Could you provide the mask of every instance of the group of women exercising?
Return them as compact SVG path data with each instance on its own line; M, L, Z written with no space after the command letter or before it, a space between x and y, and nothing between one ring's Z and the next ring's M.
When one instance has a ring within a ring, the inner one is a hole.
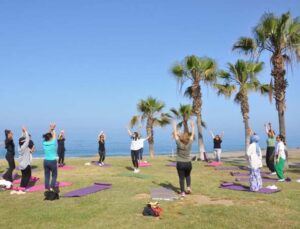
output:
M65 134L63 129L57 137L55 129L56 125L50 124L50 128L48 132L43 135L44 165L45 189L56 191L57 168L65 165L64 161L65 153ZM195 132L195 126L193 121L190 121L191 132L179 132L175 121L173 124L173 137L176 143L177 149L176 166L179 179L180 189L180 193L182 197L192 192L191 187L191 177L192 165L191 158L192 144L194 140ZM268 137L267 140L266 162L272 176L277 174L279 181L286 181L283 170L287 155L284 138L281 134L276 137L270 123L264 126ZM262 154L258 143L260 138L251 130L249 130L250 137L250 144L246 153L246 157L249 163L250 173L250 190L257 191L262 188L261 170L262 166ZM25 189L28 185L31 177L31 167L32 155L35 150L35 146L26 128L22 128L22 135L18 142L19 160L19 165L22 175L20 187ZM143 137L137 132L133 132L128 128L127 130L131 140L130 150L134 173L139 173L139 164L143 159L143 152L144 142L152 136ZM15 168L15 145L13 139L13 134L11 130L5 130L5 147L7 152L5 157L8 163L8 168L6 172L3 176L4 180L13 182L13 171ZM99 166L104 166L106 153L105 144L106 138L105 134L102 130L98 136L98 140ZM224 133L215 136L211 131L214 145L215 162L221 162L221 144ZM185 190L185 182L187 187ZM25 191L21 189L20 192Z

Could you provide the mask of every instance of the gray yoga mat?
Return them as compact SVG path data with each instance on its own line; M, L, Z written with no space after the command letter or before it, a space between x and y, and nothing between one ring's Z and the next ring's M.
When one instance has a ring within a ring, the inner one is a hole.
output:
M69 192L64 194L64 197L80 197L84 196L100 191L104 190L109 189L112 187L112 184L98 183L94 183L94 185L79 189Z
M241 191L252 192L248 186L244 186L240 184L231 183L229 182L225 182L220 185L220 188L230 190ZM282 190L278 189L273 189L263 188L258 191L252 193L262 193L269 194L279 192Z
M289 166L289 168L300 168L300 163L298 162L293 162L295 163L290 163Z
M159 188L155 188L151 190L151 198L154 200L165 200L170 201L175 200L179 198L177 194L173 190L161 187Z

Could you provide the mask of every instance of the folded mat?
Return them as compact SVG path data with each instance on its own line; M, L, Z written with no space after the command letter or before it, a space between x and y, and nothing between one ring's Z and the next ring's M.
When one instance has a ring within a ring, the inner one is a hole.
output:
M30 182L38 182L36 181L40 180L40 178L32 176L31 175L29 183ZM13 184L20 184L21 182L21 178L15 180L14 179Z
M151 198L154 200L169 200L167 201L175 200L179 198L177 192L176 194L173 190L161 187L159 188L155 188L151 190Z
M139 167L148 167L152 165L148 162L145 162L141 161L137 164L139 164Z
M171 162L165 165L171 167L176 167L177 163L175 162Z
M95 165L101 167L111 167L111 165L109 164L104 163L104 165L100 166L99 166L99 162L97 161L91 161L91 164Z
M66 193L62 196L67 197L79 197L87 195L100 191L107 189L110 189L112 186L112 184L98 183L94 183L94 185L79 189Z
M220 188L229 190L242 191L253 192L251 191L250 191L250 187L239 184L227 182L225 182L220 185ZM256 192L258 193L262 193L269 194L279 192L282 190L278 189L273 189L263 188Z

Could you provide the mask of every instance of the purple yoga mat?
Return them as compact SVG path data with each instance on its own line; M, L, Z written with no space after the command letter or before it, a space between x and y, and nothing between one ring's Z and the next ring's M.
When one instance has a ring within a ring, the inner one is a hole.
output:
M224 183L220 185L220 188L229 190L242 191L252 192L248 186L244 186L239 184L231 183ZM282 191L278 189L273 189L263 188L256 192L258 193L262 193L269 194L274 193Z
M250 175L250 173L244 172L230 172L230 175L238 177L243 176L241 177L245 177L246 175L246 177ZM261 172L261 175L264 176L268 176L271 174L267 172Z
M171 167L176 167L177 163L175 162L171 162L165 165Z
M235 181L242 182L249 182L249 177L239 177L241 178L236 178ZM276 182L279 180L275 178L262 178L262 181L265 182Z
M250 169L245 166L238 166L240 167L234 166L224 166L220 167L215 167L215 170L248 170Z
M112 186L112 184L98 183L94 183L94 185L83 188L69 192L64 194L64 197L80 197L94 193L100 191L107 189L110 189Z

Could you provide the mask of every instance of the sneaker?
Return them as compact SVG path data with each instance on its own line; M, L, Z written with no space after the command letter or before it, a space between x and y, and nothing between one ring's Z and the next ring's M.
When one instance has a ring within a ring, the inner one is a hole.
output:
M186 192L184 193L188 194L191 194L192 192L191 188L187 188Z
M183 198L186 196L185 192L182 192L181 194L181 198L182 196Z
M136 173L139 173L141 171L138 169L136 169Z
M278 182L285 182L285 179L279 179Z
M102 167L102 163L98 163L99 166Z
M276 175L276 172L271 172L270 175Z
M16 193L19 195L25 194L27 193L21 190L20 190Z
M13 190L9 193L12 195L17 193L17 191Z
M104 162L102 162L102 166L104 166Z

